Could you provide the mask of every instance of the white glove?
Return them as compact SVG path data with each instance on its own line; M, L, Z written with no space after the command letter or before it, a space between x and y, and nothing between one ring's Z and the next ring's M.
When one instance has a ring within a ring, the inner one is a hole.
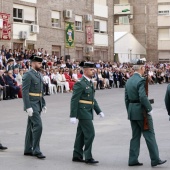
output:
M75 124L76 124L76 120L77 121L75 117L71 118L70 119L70 123Z
M105 116L103 112L100 112L99 114L101 118L104 118Z
M42 109L42 113L45 114L47 113L47 107L45 105Z
M28 112L28 116L32 117L33 115L33 109L32 108L28 108L29 109L26 109L27 114Z
M152 116L153 110L149 111L151 112L148 112L149 115Z

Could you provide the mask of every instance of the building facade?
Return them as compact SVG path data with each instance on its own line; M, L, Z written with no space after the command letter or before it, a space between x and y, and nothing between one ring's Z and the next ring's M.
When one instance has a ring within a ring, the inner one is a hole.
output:
M131 32L144 47L146 48L147 54L146 56L147 60L153 61L168 62L170 61L170 12L169 14L170 8L170 0L118 0L114 0L115 4L114 6L115 14L114 12L115 18L114 23L118 25L116 26L115 24L115 31L120 31ZM122 10L120 15L116 14L116 10L120 9L118 8L124 9L124 11ZM117 17L117 22L116 20Z
M10 48L14 49L18 48L35 49L42 48L47 51L48 54L54 54L58 56L64 56L73 60L77 60L88 59L95 61L100 60L106 60L113 61L114 52L113 31L114 33L113 18L113 0L47 0L49 1L43 0L0 0L0 12L3 13L10 14L11 32L11 40L0 40L0 45L5 45L6 48ZM74 41L74 43L68 47L66 45L68 37L68 41ZM67 29L68 23L71 23L73 30Z

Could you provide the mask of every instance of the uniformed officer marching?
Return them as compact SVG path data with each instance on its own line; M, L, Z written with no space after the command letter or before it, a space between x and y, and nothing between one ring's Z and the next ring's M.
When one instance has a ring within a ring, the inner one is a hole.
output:
M133 76L127 81L125 88L125 101L126 107L128 114L128 119L129 119L131 123L132 133L132 138L130 142L129 159L129 166L139 166L144 165L138 161L138 158L140 150L140 141L141 135L142 133L144 137L149 151L151 162L151 166L155 166L163 164L167 161L166 160L162 161L159 157L159 153L157 143L155 138L155 134L153 126L153 122L151 114L152 112L152 107L150 103L146 94L145 87L146 80L142 77L145 71L145 67L143 62L140 59L135 66L134 64L134 68L135 72ZM144 130L144 119L143 112L144 108L147 113L147 117L149 126L149 130Z
M80 66L84 68L84 75L81 80L76 83L73 88L73 94L71 100L71 101L70 122L74 124L76 123L76 119L80 120L79 121L78 124L76 137L74 146L73 157L72 161L77 162L83 162L87 163L92 164L98 163L98 161L94 160L91 152L93 140L94 140L95 132L93 124L93 109L94 109L96 113L102 117L104 117L104 114L99 107L97 102L94 97L95 93L95 91L91 80L94 73L94 67L95 67L94 63L88 62L82 62L81 61ZM83 157L83 153L84 153L85 159L84 161ZM84 151L83 149L84 146Z
M31 156L35 156L40 159L42 159L46 157L41 153L39 144L42 132L42 127L41 112L42 110L45 114L47 109L46 104L43 95L43 80L39 72L42 65L42 58L38 56L33 56L29 58L31 61L32 69L25 73L23 77L22 86L22 94L24 105L24 109L28 114L28 120L26 133L25 140L25 144L24 155Z

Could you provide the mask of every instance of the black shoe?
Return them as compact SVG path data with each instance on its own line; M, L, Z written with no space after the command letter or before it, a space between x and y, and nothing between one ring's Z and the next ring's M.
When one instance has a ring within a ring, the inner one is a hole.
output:
M4 150L9 149L7 147L0 145L0 150Z
M3 100L8 100L8 98L3 98Z
M31 153L24 153L25 156L33 156L33 154Z
M37 155L33 155L40 159L43 159L47 157L45 156L41 153Z
M161 161L163 160L158 160L160 161L156 164L151 166L153 167L159 165L161 165L167 162L167 160Z
M85 163L90 164L95 164L100 162L98 161L96 161L92 158L90 159L85 160Z
M135 164L129 164L129 166L142 166L143 164L144 163L139 163L139 162Z
M82 159L84 158L78 157L73 157L72 160L74 162L86 162Z

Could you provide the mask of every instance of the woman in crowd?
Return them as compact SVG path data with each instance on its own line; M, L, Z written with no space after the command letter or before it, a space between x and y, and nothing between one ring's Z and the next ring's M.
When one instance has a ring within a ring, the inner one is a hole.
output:
M67 69L66 68L64 73L66 81L69 83L69 86L71 92L73 89L73 87L75 83L72 79L70 75L69 74L69 70Z
M78 76L77 71L78 70L74 69L72 75L72 80L75 82L79 81L78 80Z
M57 74L56 79L58 84L60 84L64 86L67 93L69 92L70 88L69 89L69 84L66 80L63 69L60 69L59 72L59 74Z

